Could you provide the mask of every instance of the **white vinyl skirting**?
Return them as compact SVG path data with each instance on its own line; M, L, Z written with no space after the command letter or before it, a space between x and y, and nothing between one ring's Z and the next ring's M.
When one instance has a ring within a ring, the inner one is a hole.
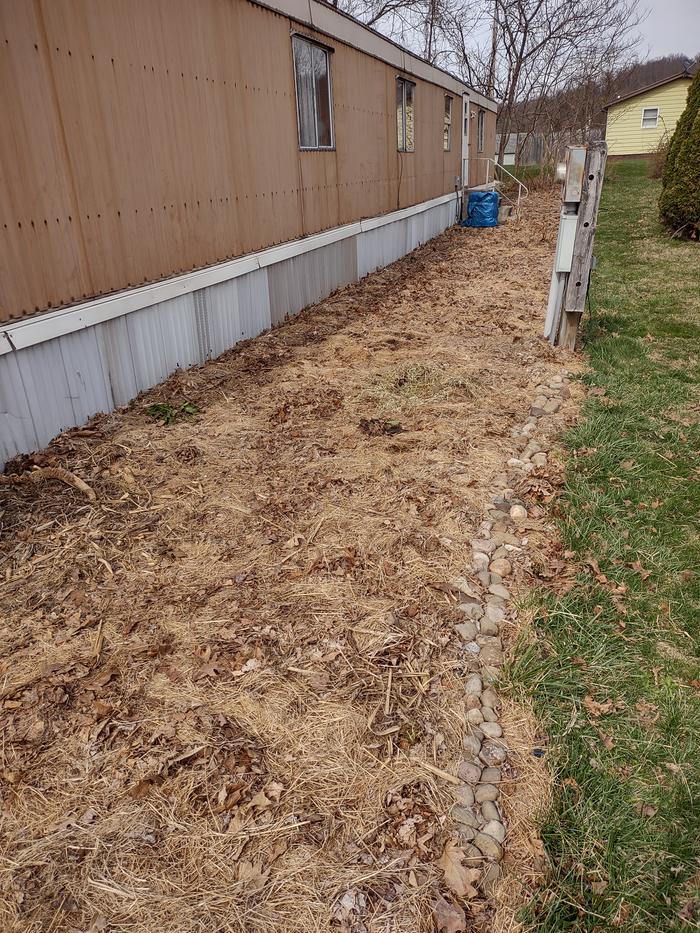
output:
M0 327L0 467L17 454L39 450L65 429L85 424L93 415L123 406L176 371L213 359L242 340L254 337L335 291L400 258L455 223L455 195L451 194L397 212L348 225L170 279Z

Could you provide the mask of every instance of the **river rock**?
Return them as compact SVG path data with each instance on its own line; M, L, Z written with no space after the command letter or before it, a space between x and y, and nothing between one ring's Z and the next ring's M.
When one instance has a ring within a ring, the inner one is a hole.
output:
M524 506L517 504L511 507L510 512L510 517L514 522L519 523L524 522L527 518L527 511Z
M477 634L477 628L473 620L455 625L455 630L464 641L471 641L475 639Z
M473 673L467 680L465 684L465 691L470 694L480 695L483 689L482 678L478 675Z
M499 784L501 780L501 769L494 767L486 767L482 772L481 779L483 783Z
M500 880L501 874L500 868L495 862L491 862L486 867L481 880L480 886L485 895L492 897L496 890Z
M496 721L483 721L481 725L482 730L487 738L499 738L503 735L501 726Z
M497 692L491 688L482 691L481 700L482 705L496 710L500 705L500 701Z
M472 539L470 543L474 551L490 554L494 551L496 546L495 542L490 539L484 538Z
M482 804L487 801L494 801L498 799L499 791L496 786L489 784L479 784L475 790L475 799L477 803Z
M490 820L481 828L483 833L492 837L499 843L503 843L505 839L505 827L499 820Z
M502 848L500 843L492 837L482 832L478 832L475 837L473 843L482 853L487 858L496 861L500 861L502 857Z
M464 737L462 742L464 750L472 755L474 759L478 758L481 748L481 742L475 735L468 735Z
M457 805L452 808L451 815L454 821L466 826L475 827L477 826L477 819L471 808L461 805Z
M502 858L502 849L500 844L492 837L482 832L478 832L474 840L474 844L482 853L486 857L498 861Z
M463 784L453 788L453 795L458 804L464 807L473 808L475 801L473 789L468 784Z
M473 555L473 567L479 573L488 569L489 562L489 558L486 553L475 551Z
M479 782L482 768L471 762L464 761L459 764L457 772L459 779L467 783L476 784Z
M489 569L492 574L496 574L501 577L509 576L512 572L512 566L510 561L504 557L499 557L490 562Z
M500 820L501 816L497 804L493 801L484 801L481 805L481 812L485 821L494 820Z
M485 608L484 618L490 622L498 624L505 619L505 612L502 607L488 603Z
M488 766L496 766L502 764L507 759L507 752L503 747L492 742L488 742L481 746L480 759Z

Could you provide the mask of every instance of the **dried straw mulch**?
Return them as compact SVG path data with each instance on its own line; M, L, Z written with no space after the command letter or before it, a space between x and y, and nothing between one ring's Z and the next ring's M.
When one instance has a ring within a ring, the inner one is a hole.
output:
M126 409L58 438L46 451L15 465L67 468L93 489L95 501L61 482L1 485L2 703L0 927L4 930L239 931L430 931L436 892L451 897L437 862L450 835L450 786L423 765L452 770L460 756L464 717L461 680L469 666L452 628L461 619L444 584L469 569L469 545L489 483L508 455L508 429L525 414L533 386L559 365L540 336L557 213L553 194L536 194L524 219L492 231L452 230L383 272L338 293L283 327L195 371L180 373ZM476 899L468 911L474 930L491 928L493 904ZM151 405L167 406L180 417L167 425L148 413Z

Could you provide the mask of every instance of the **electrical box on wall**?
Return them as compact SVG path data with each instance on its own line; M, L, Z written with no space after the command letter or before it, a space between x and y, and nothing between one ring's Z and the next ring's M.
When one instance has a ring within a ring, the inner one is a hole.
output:
M578 219L578 215L574 214L562 214L560 220L560 226L555 257L555 272L570 272L571 270L577 226Z
M566 174L564 185L562 201L571 203L580 202L582 195L587 151L587 147L583 146L570 146L567 153Z

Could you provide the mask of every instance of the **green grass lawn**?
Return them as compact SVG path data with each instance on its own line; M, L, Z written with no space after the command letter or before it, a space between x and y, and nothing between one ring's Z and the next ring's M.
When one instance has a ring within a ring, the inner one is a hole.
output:
M511 672L513 690L530 694L549 735L548 755L555 782L555 800L541 827L550 868L547 880L525 915L531 929L542 931L663 931L700 929L700 307L700 244L670 240L657 223L658 182L648 179L644 161L615 164L604 189L595 248L598 264L591 287L592 312L586 323L587 384L593 387L577 427L565 438L568 464L565 487L558 505L562 550L580 568L572 590L541 595L536 618L536 638L522 646Z

